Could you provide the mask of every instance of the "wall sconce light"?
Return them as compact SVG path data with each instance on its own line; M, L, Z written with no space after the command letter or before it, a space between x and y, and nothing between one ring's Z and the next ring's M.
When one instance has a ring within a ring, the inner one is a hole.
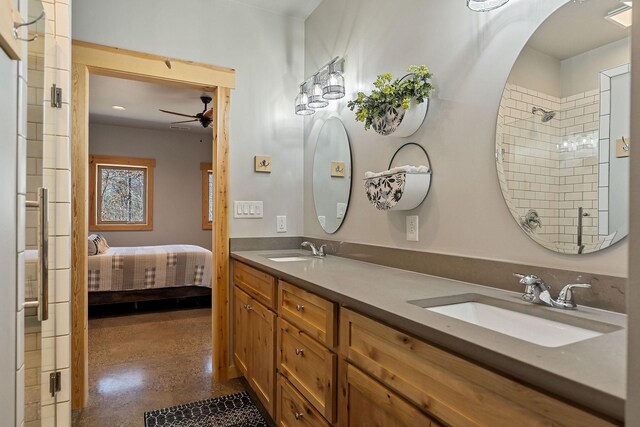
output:
M505 4L510 0L467 0L467 7L472 10L478 12L485 12L493 10L499 8Z
M296 98L295 103L295 113L298 115L311 115L315 113L314 109L310 108L309 103L309 97L306 91L306 83L302 83L300 86L300 91Z
M313 83L311 91L309 98L309 106L313 108L324 108L330 103L323 98L323 89L319 73L316 73L313 78Z
M328 100L335 100L345 97L345 84L342 72L344 69L344 59L336 57L320 68L312 77L306 79L300 85L300 92L296 98L295 103L295 112L299 115L310 115L315 113L316 109L324 108L329 105Z

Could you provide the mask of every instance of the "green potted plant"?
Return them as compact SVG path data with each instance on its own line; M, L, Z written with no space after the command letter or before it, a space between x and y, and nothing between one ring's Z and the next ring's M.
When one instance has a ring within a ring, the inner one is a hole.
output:
M401 78L393 80L393 76L389 73L379 75L374 83L374 88L369 96L360 91L355 99L348 102L347 107L356 113L356 120L364 123L365 131L372 127L378 133L384 135L394 134L402 137L409 136L416 132L422 123L428 109L429 95L434 88L430 80L432 76L427 67L423 65L417 66L413 65L408 67L408 74Z

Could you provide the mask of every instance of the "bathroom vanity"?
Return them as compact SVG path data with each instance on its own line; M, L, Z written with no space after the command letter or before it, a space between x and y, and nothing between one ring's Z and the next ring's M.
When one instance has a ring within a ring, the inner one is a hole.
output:
M501 425L622 426L625 396L626 316L585 307L570 312L521 302L520 294L333 256L320 258L303 251L283 251L246 251L233 253L234 306L233 311L234 362L279 426L345 426L368 425L374 418L379 426ZM534 344L525 330L519 338L517 327L511 336L434 311L433 307L451 307L460 302L484 305L515 313L514 320L506 319L503 323L517 323L517 316L531 316L534 326L548 321L566 324L568 335L571 328L590 331L592 335L569 337L569 343L551 341Z

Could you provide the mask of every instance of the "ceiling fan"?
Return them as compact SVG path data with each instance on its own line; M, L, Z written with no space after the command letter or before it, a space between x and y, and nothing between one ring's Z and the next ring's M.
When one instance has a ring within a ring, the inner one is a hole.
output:
M203 111L194 115L180 113L161 109L159 111L170 114L192 118L189 120L171 122L172 125L177 124L195 122L199 122L204 128L211 127L212 121L212 117L213 113L212 108L207 108L208 104L213 100L210 96L203 95L200 98L204 105Z

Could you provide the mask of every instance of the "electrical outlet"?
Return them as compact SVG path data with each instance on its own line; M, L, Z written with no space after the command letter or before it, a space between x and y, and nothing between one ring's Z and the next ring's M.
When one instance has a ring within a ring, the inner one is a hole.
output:
M284 233L287 231L286 216L277 216L277 230L275 230L279 233Z
M419 241L419 227L418 216L406 216L406 240L415 242Z

